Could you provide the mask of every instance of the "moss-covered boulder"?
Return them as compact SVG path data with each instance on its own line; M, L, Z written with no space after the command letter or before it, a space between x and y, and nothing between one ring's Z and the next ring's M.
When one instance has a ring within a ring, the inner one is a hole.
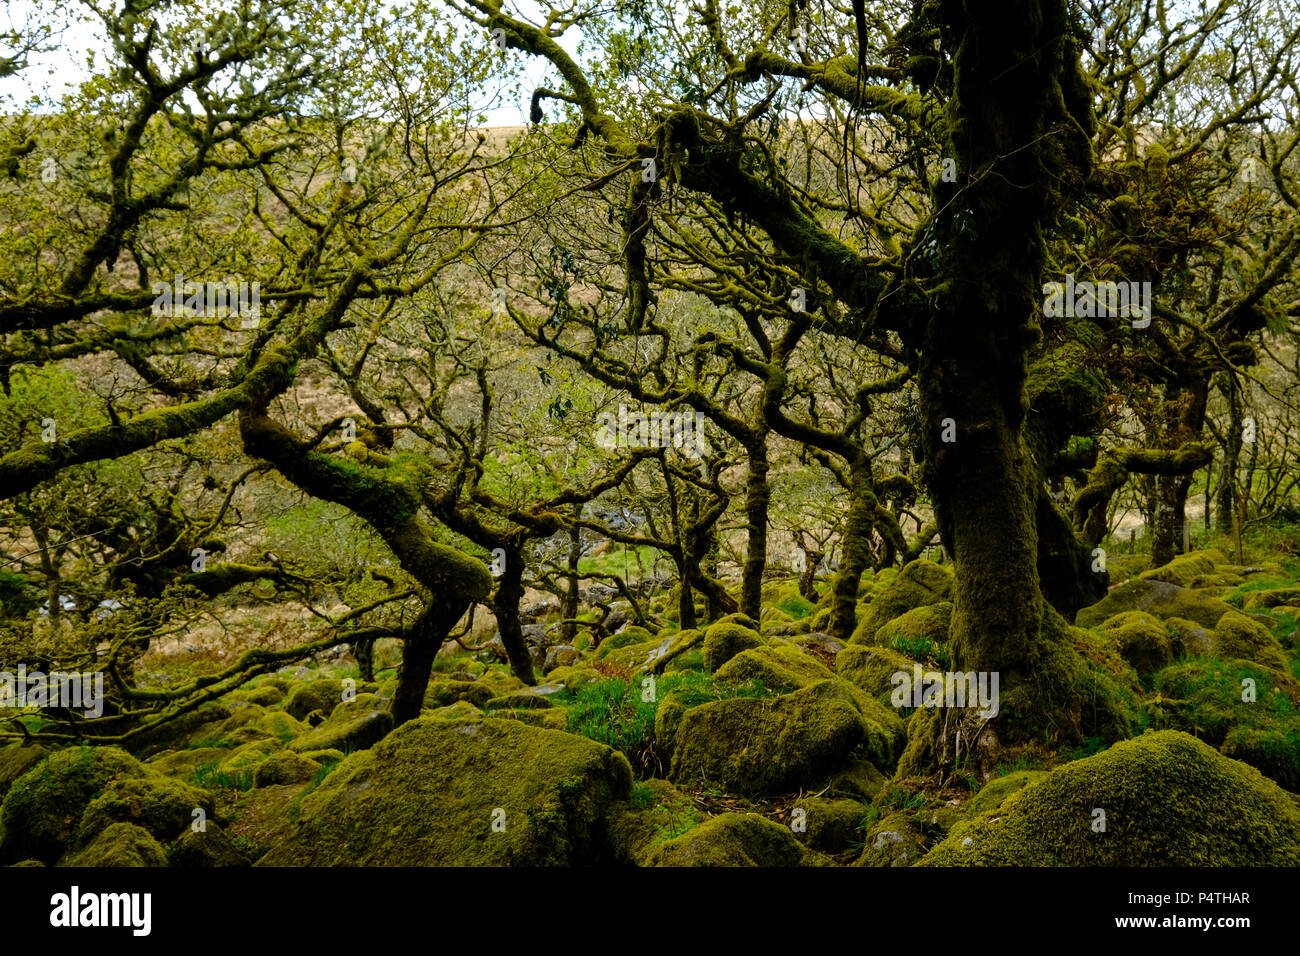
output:
M792 813L792 829L802 823L803 831L795 830L796 836L809 847L822 853L837 854L847 851L855 844L861 845L866 810L866 806L861 800L847 799L832 799L824 797L804 797L798 801ZM803 811L800 818L794 811Z
M432 710L428 715L439 719L456 720L474 720L481 719L485 716L484 712L467 701L459 701L454 704Z
M493 710L490 715L503 719L518 720L530 725L557 730L567 730L569 723L568 709L561 707L552 707L545 709L527 708L503 709Z
M424 717L402 725L372 749L350 756L302 801L300 820L289 837L259 861L259 865L576 865L613 859L604 820L613 806L631 794L632 770L623 754L581 737L496 718L459 722Z
M899 672L911 673L913 660L902 653L891 648L850 644L836 657L835 672L883 703L888 703L893 691L893 675Z
M145 765L151 770L179 780L186 781L190 779L198 768L207 765L217 766L231 751L226 748L216 748L204 747L162 753L150 759Z
M288 749L299 753L315 750L334 749L346 752L369 748L384 738L393 729L393 717L387 710L376 707L368 709L356 708L340 709L317 728L295 739L288 744Z
M307 724L280 710L272 710L261 715L250 726L283 743L287 742L307 732L311 729Z
M244 776L250 784L253 773L257 766L282 749L282 745L276 739L264 738L239 746L222 759L217 768L219 773L232 777Z
M1101 624L1107 619L1125 611L1141 610L1163 620L1175 617L1190 620L1206 628L1213 628L1221 617L1234 609L1223 600L1207 593L1188 589L1166 581L1148 579L1130 581L1111 592L1102 600L1079 611L1074 622L1081 627L1093 627Z
M718 668L715 675L719 681L734 685L740 685L755 682L771 690L788 692L834 676L832 671L797 645L782 639L774 639L768 644L742 651Z
M658 845L680 836L699 824L703 814L695 806L691 797L680 792L667 781L657 778L635 783L629 803L609 816L610 839L621 861L638 865L646 865L648 854Z
M277 685L266 683L254 688L237 692L237 696L246 701L266 707L273 707L281 703L285 697L285 691Z
M299 783L309 781L322 765L294 751L285 749L273 754L255 768L253 775L253 786L262 787Z
M284 704L284 711L299 721L305 720L309 714L317 710L328 715L343 699L344 683L341 679L325 678L318 678L311 681L294 685Z
M871 638L862 640L856 643L888 647L900 651L917 660L944 660L947 656L947 645L953 605L947 601L916 608L882 625Z
M128 822L143 828L159 841L166 842L175 838L192 823L195 809L201 809L207 816L213 812L213 798L210 793L160 774L151 773L146 776L129 777L113 780L86 808L78 825L77 843L84 844L113 823Z
M733 622L717 622L706 629L704 636L703 651L705 667L709 672L713 672L743 651L763 646L762 636L756 631Z
M70 854L61 861L61 865L76 867L164 867L168 863L164 849L147 830L130 823L123 822L112 824L98 834L89 844Z
M923 856L929 844L914 818L900 812L894 812L887 815L867 828L863 851L854 865L864 867L898 867L915 865Z
M14 782L0 807L0 863L32 858L51 863L59 858L75 836L78 823L86 807L115 780L145 776L146 770L135 758L116 747L76 747L53 752Z
M1142 611L1127 611L1108 619L1102 627L1115 641L1124 659L1131 664L1138 675L1144 679L1173 661L1174 657L1170 637L1166 626L1154 616Z
M1265 626L1240 612L1231 611L1221 618L1214 629L1211 652L1218 658L1234 658L1252 661L1289 675L1290 671L1284 651L1280 644Z
M49 751L39 744L15 744L0 749L0 802L2 802L12 784L48 755Z
M1259 611L1294 604L1300 604L1300 588L1294 587L1288 587L1247 592L1243 597L1243 610L1248 611Z
M819 855L807 849L795 837L791 830L758 814L748 813L723 813L690 830L684 835L660 844L648 853L647 864L653 866L683 867L688 866L725 867L747 866L766 867L785 867L815 865L822 860Z
M646 628L638 625L629 625L601 642L595 656L599 659L611 651L638 644L643 644L656 640L655 635L651 634Z
M252 862L248 855L223 828L214 822L208 821L202 830L187 829L168 850L169 866L183 868L224 868L249 866Z
M923 865L1147 866L1294 866L1300 863L1300 809L1280 787L1247 765L1223 756L1204 743L1182 732L1163 731L1124 741L1095 756L1069 763L1006 798L998 809L957 827L921 861Z
M1030 784L1038 781L1047 775L1047 771L1023 770L996 777L986 783L971 799L965 808L968 816L973 817L996 810L1010 795Z
M1192 657L1208 657L1212 652L1212 636L1210 630L1192 621L1176 617L1170 617L1164 622L1170 637L1171 648L1176 659Z
M873 589L872 598L855 629L851 642L855 644L872 643L877 630L885 624L916 608L940 603L952 599L953 573L947 568L923 559L919 559L907 564L885 587Z
M1214 574L1217 568L1229 564L1226 556L1215 550L1190 552L1176 557L1163 566L1145 571L1138 575L1139 580L1155 580L1167 582L1186 588L1191 588L1198 578Z
M431 709L444 707L463 700L477 707L484 707L488 701L497 696L497 691L487 684L477 680L470 681L452 680L436 680L428 686L424 699L424 707Z
M698 629L688 629L681 631L665 634L649 642L631 645L614 650L603 658L612 664L630 671L636 676L664 670L667 664L683 654L703 646L704 632ZM557 679L552 675L551 680Z
M675 782L711 782L743 794L777 793L802 787L820 787L859 750L878 766L891 767L901 738L891 723L864 715L849 685L829 679L777 698L735 698L704 704L687 710L677 725L669 778Z

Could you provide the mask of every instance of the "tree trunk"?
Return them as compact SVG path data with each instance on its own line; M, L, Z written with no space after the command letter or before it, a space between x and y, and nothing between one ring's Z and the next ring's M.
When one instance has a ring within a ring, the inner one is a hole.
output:
M856 627L856 606L861 576L872 562L871 538L874 533L877 499L874 493L869 460L863 455L850 462L849 479L850 508L846 519L842 545L842 557L839 570L832 584L832 601L828 628L830 635L845 643L849 642Z
M577 575L581 552L581 532L579 527L573 526L569 533L570 544L567 558L568 582L561 612L561 621L560 636L562 644L572 645L576 634L576 621L579 605L579 579Z
M521 552L517 547L506 547L504 564L493 601L493 607L503 645L513 674L529 686L536 684L531 655L523 636L519 616L519 607L524 591L522 580L524 565Z
M395 727L418 717L421 712L435 657L454 625L469 607L469 602L435 598L419 617L404 640L402 658L398 671L396 688L391 708Z
M761 600L762 580L767 561L767 536L770 489L768 478L769 464L765 440L748 448L748 470L746 490L747 550L742 579L740 610L755 620L759 620L761 613Z
M1239 389L1234 376L1228 375L1223 389L1229 403L1229 419L1224 447L1224 462L1217 494L1216 508L1217 528L1221 533L1231 533L1235 525L1235 485L1242 446L1243 428L1243 415Z

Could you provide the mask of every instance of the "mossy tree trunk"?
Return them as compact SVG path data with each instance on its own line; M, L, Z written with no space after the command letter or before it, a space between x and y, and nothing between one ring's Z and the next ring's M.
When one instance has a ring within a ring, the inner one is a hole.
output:
M850 505L842 537L842 553L840 567L832 583L832 598L828 629L832 636L847 644L851 638L856 625L856 609L859 586L863 572L871 565L872 557L871 541L876 521L877 499L873 490L869 459L863 454L851 460L848 474Z
M766 437L761 441L747 446L748 462L745 509L746 514L747 548L742 580L740 611L757 621L760 617L762 581L768 558L767 535L770 499L769 464Z
M532 658L523 636L519 613L519 607L524 594L523 576L524 564L522 549L515 545L505 546L504 567L498 580L496 592L493 598L493 608L501 638L513 674L526 684L532 686L537 682L534 672Z

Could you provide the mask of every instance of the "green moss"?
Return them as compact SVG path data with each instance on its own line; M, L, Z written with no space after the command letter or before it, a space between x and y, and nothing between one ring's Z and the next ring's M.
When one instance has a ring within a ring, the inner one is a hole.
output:
M844 852L855 844L860 845L866 809L865 804L859 800L849 799L832 799L811 796L799 799L795 808L803 811L803 826L807 829L801 834L796 831L796 836L807 846L822 853L837 854ZM795 825L792 811L792 827Z
M321 764L302 755L289 750L284 750L272 755L255 768L253 778L254 787L263 787L299 783L303 783L311 779L320 768Z
M867 829L863 852L854 866L873 867L911 866L921 859L928 842L911 815L903 812L895 812L871 823Z
M202 831L186 830L167 851L169 866L183 868L215 868L248 866L252 862L247 852L219 825L209 821Z
M274 707L285 699L285 693L280 687L270 684L266 684L253 689L242 690L230 696L236 699L240 699L255 704L266 707Z
M855 642L861 644L890 647L917 661L926 662L932 661L946 669L951 661L948 640L953 605L947 601L914 609L882 625L871 638Z
M548 709L514 708L499 709L492 711L492 716L504 719L518 720L531 725L556 730L567 730L569 726L569 718L565 708L561 707L553 707Z
M613 859L604 820L613 805L631 796L632 771L623 755L579 736L491 718L468 723L422 718L405 723L372 749L350 756L303 801L301 820L292 833L261 860L260 865L573 865Z
M681 836L656 846L647 856L647 864L653 866L710 866L773 866L780 867L817 865L821 857L802 846L790 829L757 814L726 813L710 819Z
M1282 647L1266 626L1239 612L1231 611L1220 619L1214 630L1212 642L1212 653L1218 658L1235 658L1253 661L1284 674L1290 674L1290 667Z
M760 634L754 630L735 623L720 621L707 628L704 635L703 658L707 671L714 672L742 651L763 646L763 642Z
M50 753L45 747L35 744L16 744L0 749L0 804L13 783Z
M295 685L290 692L284 704L284 711L299 721L305 720L308 715L317 710L328 715L343 698L344 685L342 680L331 678L319 678L308 682Z
M1223 566L1228 564L1227 558L1218 551L1194 551L1178 556L1163 566L1142 572L1139 576L1139 580L1156 580L1168 582L1189 589L1199 577L1215 574L1216 566Z
M669 778L676 782L710 782L744 794L778 793L799 787L820 787L859 750L878 766L891 767L901 740L898 720L876 702L877 713L864 715L850 685L832 680L812 684L787 696L767 699L739 698L708 703L688 709L678 722Z
M610 839L620 858L633 864L644 865L651 850L663 843L685 834L700 823L702 817L690 797L681 793L665 780L651 779L634 785L628 807L612 815L610 819Z
M952 571L921 558L908 564L886 585L875 589L870 603L858 622L850 642L855 644L872 643L877 630L889 622L916 608L940 603L951 599L953 583Z
M122 750L112 747L77 747L54 752L29 770L13 784L0 807L0 862L32 858L52 862L61 856L73 836L84 809L116 779L145 776L146 771L143 765Z
M1127 611L1110 618L1101 626L1116 642L1122 656L1129 662L1140 677L1147 678L1158 670L1172 662L1174 656L1169 634L1164 624L1152 615L1142 611Z
M243 772L251 773L256 767L282 748L280 743L273 739L260 739L242 745L234 750L219 763L218 769L222 774L233 775Z
M1212 649L1212 640L1210 631L1192 621L1176 617L1170 617L1164 623L1170 638L1170 646L1176 659L1187 657L1201 657L1210 656Z
M922 865L1155 866L1293 866L1300 862L1300 810L1280 787L1243 763L1226 758L1193 737L1174 731L1161 731L1119 743L1099 755L1065 765L1007 798L997 810L954 828L950 836L925 857ZM1095 808L1105 811L1105 832L1094 831Z
M1127 583L1111 592L1101 601L1079 611L1075 619L1078 626L1089 627L1099 625L1112 616L1126 611L1141 610L1161 619L1177 617L1193 621L1203 627L1212 628L1224 614L1232 610L1231 606L1219 598L1200 592L1183 588L1168 582L1153 580L1135 580Z
M831 671L801 648L789 642L774 639L770 643L738 653L716 671L718 681L739 685L754 680L776 691L792 691L832 677Z
M110 825L96 836L94 840L83 848L68 855L60 865L78 867L163 867L167 865L166 854L162 847L145 829L130 823L121 822Z
M270 711L260 716L250 726L267 734L281 743L285 743L309 731L310 727L287 713L280 711Z
M112 781L101 794L88 805L82 816L78 829L78 843L85 844L112 823L128 822L138 825L160 841L172 840L191 824L194 809L201 809L210 816L214 809L212 794L159 774L151 774L146 777L130 777Z
M461 700L453 704L434 710L428 715L440 719L459 720L482 719L484 712L467 701Z
M315 729L288 743L288 749L299 753L315 750L335 749L344 751L361 750L374 745L393 729L393 717L388 711L381 709L345 708L341 705L327 720Z
M838 654L835 661L835 672L883 703L888 703L893 691L892 676L900 671L911 673L913 659L892 648L850 644Z
M973 817L994 811L1012 794L1046 776L1046 771L1023 770L1009 773L1004 776L996 777L985 784L969 802L965 808L968 815Z
M496 689L481 681L437 680L430 684L425 694L424 703L425 708L444 707L462 700L467 701L477 707L483 707L490 700L497 696Z

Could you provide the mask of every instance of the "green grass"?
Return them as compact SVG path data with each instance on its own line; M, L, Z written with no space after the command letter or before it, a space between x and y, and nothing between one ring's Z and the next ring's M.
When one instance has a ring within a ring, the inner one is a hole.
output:
M223 772L218 769L219 763L211 762L196 767L191 775L191 781L197 786L203 789L230 789L242 791L247 791L253 789L253 770L249 769L232 772Z

